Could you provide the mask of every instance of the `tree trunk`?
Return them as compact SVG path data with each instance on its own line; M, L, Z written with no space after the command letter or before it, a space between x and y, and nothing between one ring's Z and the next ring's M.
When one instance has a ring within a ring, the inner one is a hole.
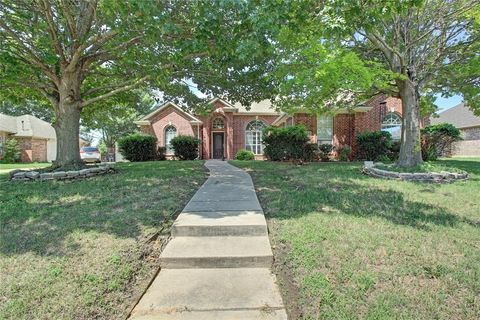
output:
M401 145L398 163L398 166L403 167L413 167L422 164L421 142L420 129L420 109L418 91L413 81L409 79L404 80L398 80L397 83L399 90L400 97L402 101L402 130Z
M54 126L57 137L57 154L54 166L63 169L76 169L84 167L84 162L80 159L79 140L81 104L80 91L80 71L74 73L70 73L63 77L59 91L59 99L58 103L55 107L56 119Z

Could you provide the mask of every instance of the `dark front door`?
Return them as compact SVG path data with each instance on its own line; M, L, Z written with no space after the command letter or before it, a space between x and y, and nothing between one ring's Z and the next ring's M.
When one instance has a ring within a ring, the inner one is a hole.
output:
M216 159L222 159L224 155L224 133L222 132L214 132L213 135L213 158Z

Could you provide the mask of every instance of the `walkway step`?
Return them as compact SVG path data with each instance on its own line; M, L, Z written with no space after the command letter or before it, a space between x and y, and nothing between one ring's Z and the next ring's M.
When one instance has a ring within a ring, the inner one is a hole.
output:
M266 222L262 211L225 211L223 212L182 212L178 217L172 227L172 234L174 237L185 236L260 236L267 234Z
M284 310L267 310L229 311L212 311L187 311L180 313L175 313L171 314L165 313L158 314L154 313L147 313L143 315L138 315L130 319L141 320L287 320L287 316Z
M163 251L160 257L160 261L162 268L256 268L263 267L267 268L271 267L273 257L268 237L264 236L236 237L174 237L168 244Z
M230 268L228 269L164 269L159 274L136 307L131 318L136 320L171 319L179 320L196 319L240 319L244 320L255 319L266 319L285 320L286 316L281 297L275 282L275 277L268 268Z

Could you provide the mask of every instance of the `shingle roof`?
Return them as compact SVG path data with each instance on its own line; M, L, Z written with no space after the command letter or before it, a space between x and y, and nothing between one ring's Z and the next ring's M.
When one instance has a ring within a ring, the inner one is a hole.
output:
M56 139L56 133L52 125L47 122L37 118L31 115L24 115L16 117L0 114L0 131L5 131L10 133L18 137L33 137L47 139Z
M271 100L263 100L259 102L254 102L249 106L249 110L247 110L247 106L241 105L243 104L237 103L233 106L238 109L238 112L245 113L243 112L254 113L274 114L277 115L281 113L277 111L273 108L273 107L270 101Z
M430 119L432 124L444 123L448 123L452 124L458 128L464 128L471 127L480 126L480 117L474 115L470 108L469 108L463 103L458 105L440 113L439 112L439 117L431 117Z

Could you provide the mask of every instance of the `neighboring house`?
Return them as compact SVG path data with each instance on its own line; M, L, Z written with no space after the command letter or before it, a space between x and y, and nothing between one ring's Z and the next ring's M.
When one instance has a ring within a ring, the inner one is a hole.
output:
M0 114L0 158L2 157L4 145L7 139L15 138L18 141L21 152L21 162L45 162L54 160L56 156L56 134L54 129L50 124L31 115L24 115L15 117L2 114Z
M165 146L167 150L167 155L173 155L173 150L170 144L171 139L178 135L187 135L199 137L201 142L200 151L202 159L233 159L238 151L242 149L250 150L259 158L263 158L262 131L267 125L280 126L286 126L296 124L304 124L307 128L312 142L333 144L336 148L349 144L355 151L355 137L359 132L385 130L391 132L395 139L400 139L401 115L401 100L383 95L379 95L352 110L340 110L333 116L318 116L305 113L297 113L290 115L276 111L268 100L253 104L248 107L238 104L233 105L226 101L219 98L212 99L209 103L212 107L212 111L205 115L194 115L186 112L173 103L167 102L136 122L142 132L153 135L157 137L159 146Z
M480 117L474 115L470 108L469 108L463 103L458 105L440 113L439 113L437 117L430 117L430 124L449 123L461 130L463 140L455 143L452 151L454 155L471 156L480 156Z

